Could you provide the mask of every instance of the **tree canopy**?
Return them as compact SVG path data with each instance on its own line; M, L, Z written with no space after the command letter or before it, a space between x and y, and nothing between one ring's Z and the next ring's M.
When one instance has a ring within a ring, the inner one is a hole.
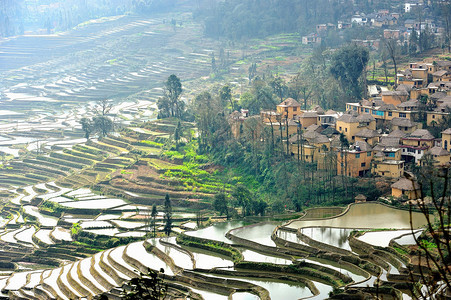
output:
M168 78L164 85L164 95L159 99L157 104L159 111L159 118L170 117L174 117L181 118L185 108L185 103L180 99L183 91L181 81L176 75L172 74Z
M331 74L338 80L344 92L353 99L361 99L363 95L364 87L360 80L362 73L365 69L369 59L369 52L366 48L352 44L353 45L346 46L338 50L332 57L332 61L330 69Z

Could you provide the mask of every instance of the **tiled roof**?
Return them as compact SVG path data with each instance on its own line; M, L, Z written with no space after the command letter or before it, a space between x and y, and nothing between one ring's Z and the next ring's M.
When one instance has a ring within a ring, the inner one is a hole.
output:
M416 189L419 189L419 185L416 181L412 181L403 177L396 182L391 185L391 187L397 189L407 191L412 191Z
M366 129L364 129L360 131L354 136L358 137L367 138L372 138L380 135L378 133L376 130Z
M409 119L405 118L401 118L395 117L390 122L390 123L392 126L409 127L413 127L417 124Z
M410 134L407 138L414 138L430 140L435 138L434 137L428 130L424 129L418 129L416 130Z
M427 152L435 156L448 156L451 154L448 151L440 147L436 146L432 148Z
M292 98L288 98L286 99L281 103L277 106L288 107L299 107L301 106L297 101Z
M346 123L357 123L359 122L356 117L350 114L343 114L342 116L337 119L337 121L340 121Z
M370 122L375 121L375 119L372 115L368 114L362 114L358 116L357 115L357 120L360 122Z

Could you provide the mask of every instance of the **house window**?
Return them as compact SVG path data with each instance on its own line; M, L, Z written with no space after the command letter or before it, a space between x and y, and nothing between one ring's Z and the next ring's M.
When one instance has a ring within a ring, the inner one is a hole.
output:
M444 149L447 150L449 149L447 149L448 147L448 142L446 139L444 142Z
M395 158L393 157L395 157L395 153L393 152L389 152L391 153L388 153L387 157Z
M391 117L392 116L392 112L388 112L388 116Z
M340 125L339 130L340 131L342 131L342 127Z
M297 107L295 107L294 106L293 111L297 111Z
M345 128L345 132L347 132L347 128Z
M372 153L370 152L372 151L368 151L367 153L367 157L370 157Z
M372 113L374 115L380 116L384 116L384 112L382 111L373 110Z
M432 115L432 118L435 119L435 115Z
M356 158L360 158L360 153L357 153L356 156Z
M369 109L367 108L365 108L365 113L369 113Z
M362 164L361 162L361 167L365 167L366 165L366 163L364 161Z
M406 113L399 113L399 117L406 118Z

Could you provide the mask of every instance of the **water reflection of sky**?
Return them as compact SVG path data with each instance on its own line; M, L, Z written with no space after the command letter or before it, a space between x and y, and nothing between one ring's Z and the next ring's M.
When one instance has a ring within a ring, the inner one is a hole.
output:
M308 228L302 228L301 233L317 241L331 245L340 248L347 250L351 250L347 239L350 233L353 229L340 228L322 227L310 227Z
M212 240L221 241L227 243L234 243L225 237L225 234L230 230L245 225L244 221L231 221L229 222L224 222L216 223L211 226L195 231L186 232L187 235L208 239Z
M271 238L272 233L277 226L282 224L282 222L268 222L266 223L261 223L237 229L232 231L231 233L236 236L250 241L269 246L275 247L276 245Z
M295 221L287 225L287 227L296 228L318 226L342 228L375 228L410 229L410 218L409 211L396 209L377 203L367 203L354 204L350 206L349 210L342 216L335 218L316 220L304 220ZM420 213L416 213L412 213L413 219L413 224L415 228L421 227L422 225L426 224L425 217Z

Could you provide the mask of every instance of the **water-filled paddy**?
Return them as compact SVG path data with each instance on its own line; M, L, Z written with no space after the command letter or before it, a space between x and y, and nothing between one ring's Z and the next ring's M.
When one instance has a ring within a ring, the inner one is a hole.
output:
M159 240L155 239L151 239L153 240L149 240L149 242L167 255L171 257L174 261L175 265L185 269L193 269L193 264L190 257L187 253L181 251L173 247L161 244ZM168 242L173 243L175 243L175 241L168 240Z
M350 246L347 239L350 233L354 229L323 227L309 227L300 229L302 234L306 235L315 240L324 243L340 248L347 250L351 250Z
M108 209L123 205L127 203L124 200L120 199L100 199L98 200L91 200L79 201L65 202L60 204L67 207L75 208L96 209Z
M19 241L24 242L29 244L34 245L34 242L32 241L32 237L35 232L36 232L36 228L34 226L30 226L30 227L20 232L15 235L15 239Z
M211 226L195 231L186 232L187 235L208 239L230 243L234 243L225 237L225 235L229 230L246 225L246 223L242 221L231 221L229 222L224 222L216 223Z
M346 213L338 217L334 218L319 220L300 220L294 221L287 225L287 227L296 228L316 226L342 228L352 228L350 229L363 228L374 229L381 228L404 229L410 229L410 218L409 211L392 208L382 204L376 203L367 203L352 204ZM426 223L425 217L420 213L416 213L412 213L414 229L420 227Z
M118 227L123 228L129 229L133 229L145 226L146 224L143 222L136 222L117 220L112 220L111 223L112 223Z
M261 244L274 247L277 245L271 240L271 235L274 230L278 225L282 224L282 222L268 222L266 223L256 224L233 230L230 233L235 236Z
M242 253L245 261L249 261L258 262L269 263L278 264L289 265L293 263L290 259L286 259L273 256L270 256L263 254L250 250L243 250Z
M92 221L85 221L81 222L80 226L84 229L95 228L107 228L114 227L110 222L106 221L100 221L94 220Z
M106 288L101 285L90 272L91 264L93 258L89 257L80 261L79 268L81 272L80 273L82 276L84 278L98 289L102 291L106 291Z
M395 241L401 245L411 245L416 244L416 242L414 236L410 233L408 234L406 234L395 239ZM414 234L417 239L421 234L422 234L423 230L416 230Z
M358 237L358 239L369 244L376 246L384 247L388 247L391 240L401 236L402 235L404 235L407 240L409 232L411 235L411 230L397 230L395 231L383 231L367 232L362 235L363 236ZM413 236L409 238L413 239Z
M269 292L271 299L278 300L276 299L285 300L305 298L313 295L311 292L306 286L301 285L297 285L293 283L284 282L275 280L261 279L241 277L233 277L220 275L214 277L224 278L228 278L247 282L255 284L260 286L264 288Z
M51 232L51 236L52 236L57 240L68 241L72 241L71 231L67 229L65 229L61 227L55 227L53 231Z
M50 234L52 230L50 229L39 229L35 234L36 237L41 241L47 244L51 244L55 243L50 239Z
M38 219L39 223L43 225L44 226L54 227L57 225L58 219L58 218L53 217L41 214L38 209L37 207L28 205L27 206L23 206L24 211L28 214L34 216Z
M143 245L143 242L137 242L129 245L126 250L126 254L130 257L135 259L145 266L154 270L159 271L161 268L164 269L164 273L168 275L173 275L173 273L169 266L167 265L155 255L152 253L147 252Z
M104 229L88 229L84 231L99 235L115 236L116 235L121 232L116 228L106 228Z

